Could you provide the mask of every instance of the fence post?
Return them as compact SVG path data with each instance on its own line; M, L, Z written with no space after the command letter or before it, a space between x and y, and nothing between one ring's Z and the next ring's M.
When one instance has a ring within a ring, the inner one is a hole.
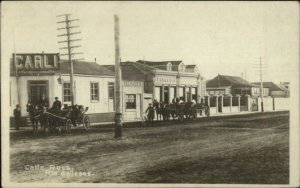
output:
M272 97L273 107L273 111L275 111L275 97Z
M250 111L250 97L247 93L246 97L247 105L247 111L251 112Z
M237 94L236 96L238 100L238 112L242 111L240 109L240 98L241 96Z
M230 94L227 96L229 97L230 111L231 113L232 111L232 95Z
M215 95L216 100L215 101L216 113L218 113L218 95Z
M221 98L220 103L221 101L220 108L220 112L223 112L223 107L224 101L223 103L224 98L222 94L220 97Z

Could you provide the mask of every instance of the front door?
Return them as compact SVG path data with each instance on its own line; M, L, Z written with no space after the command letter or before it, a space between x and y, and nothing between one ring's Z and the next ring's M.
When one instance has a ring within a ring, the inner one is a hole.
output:
M42 103L47 103L45 104L49 106L48 89L48 82L46 81L30 81L29 84L29 100L32 104L37 105L41 104Z
M114 83L108 83L108 90L109 94L108 92L109 97L108 98L108 111L111 112L115 111L114 96Z

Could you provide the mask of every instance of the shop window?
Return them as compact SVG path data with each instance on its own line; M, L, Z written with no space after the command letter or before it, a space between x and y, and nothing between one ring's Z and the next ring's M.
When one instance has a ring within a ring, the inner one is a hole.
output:
M90 87L91 91L90 93L91 95L91 101L99 101L99 83L97 82L91 82L90 86L92 87Z
M70 82L64 82L63 85L63 102L71 102L71 89Z
M136 95L134 94L126 94L125 103L126 101L126 109L136 109Z

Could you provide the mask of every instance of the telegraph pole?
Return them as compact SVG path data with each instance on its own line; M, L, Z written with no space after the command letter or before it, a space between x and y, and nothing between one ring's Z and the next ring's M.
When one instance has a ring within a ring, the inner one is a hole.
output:
M261 103L261 112L264 112L263 99L263 82L262 79L263 81L262 76L262 67L261 56L260 58L260 89Z
M70 31L74 28L78 28L80 26L71 26L71 23L75 21L77 21L80 19L71 19L69 18L71 14L62 14L64 15L59 15L56 17L65 17L65 20L57 22L59 24L65 24L65 27L61 27L56 30L65 30L65 33L63 34L57 35L57 37L66 37L66 40L60 41L57 42L60 43L67 43L67 46L59 49L66 49L68 53L64 54L60 54L60 56L68 56L68 58L70 65L70 84L71 104L73 107L74 103L74 88L73 73L74 75L73 68L73 60L76 60L74 59L72 59L74 55L79 54L83 54L82 52L78 52L76 53L72 52L74 48L76 48L80 47L80 45L72 46L71 44L76 41L80 41L82 39L71 39L71 38L73 35L81 33L82 32L72 32ZM79 59L75 59L77 60L79 60Z
M122 123L121 104L121 77L120 58L120 54L119 35L119 19L118 15L114 15L114 30L115 34L114 38L115 42L115 75L116 73L115 82L115 95L116 103L115 124L115 133L114 138L121 138L122 136Z
M255 64L254 68L255 68L256 71L257 69L256 75L259 74L260 80L260 90L261 106L261 112L264 112L264 108L263 95L264 94L263 87L263 76L265 69L266 67L267 69L267 65L262 63L262 59L260 56L260 62L259 64ZM257 70L258 69L260 70Z

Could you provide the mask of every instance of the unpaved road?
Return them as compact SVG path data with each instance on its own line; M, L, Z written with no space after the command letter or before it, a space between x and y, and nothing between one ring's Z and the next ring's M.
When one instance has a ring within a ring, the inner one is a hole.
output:
M205 120L183 124L170 124L144 128L145 127L123 128L124 137L120 140L113 139L113 128L94 128L87 132L76 130L70 134L54 135L47 137L39 136L35 138L27 133L11 135L10 146L10 177L12 182L58 182L121 183L239 183L246 184L250 183L263 184L286 184L289 180L289 113L285 112L250 115L245 115L238 117L228 117ZM65 166L65 170L52 170L54 166ZM74 170L69 171L68 166ZM66 176L67 172L71 174Z

